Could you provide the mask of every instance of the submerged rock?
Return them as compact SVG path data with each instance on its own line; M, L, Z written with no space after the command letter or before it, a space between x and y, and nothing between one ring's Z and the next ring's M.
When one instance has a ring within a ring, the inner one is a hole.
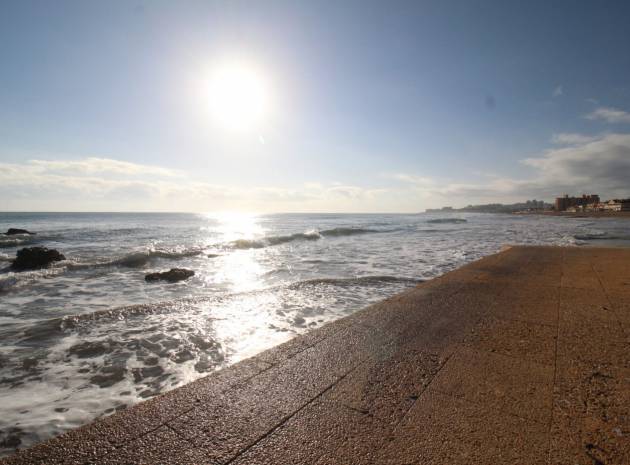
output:
M32 247L28 248L23 248L17 252L16 259L12 262L11 269L17 271L34 270L44 268L54 262L65 260L65 256L56 250L43 247Z
M157 272L148 274L144 277L147 282L151 282L163 280L172 283L187 279L194 276L195 272L191 270L179 268L174 268L170 270L163 272Z
M29 232L28 230L16 228L9 228L5 234L6 235L18 235L22 234L35 235L36 233Z

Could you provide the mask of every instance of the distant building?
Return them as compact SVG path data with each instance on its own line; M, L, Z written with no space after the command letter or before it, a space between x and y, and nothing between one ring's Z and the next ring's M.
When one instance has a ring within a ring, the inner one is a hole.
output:
M555 211L576 211L590 209L594 209L594 206L600 203L600 197L596 194L585 194L580 197L570 197L566 194L562 197L555 198Z
M630 211L630 199L614 199L606 201L602 205L602 210L609 211Z

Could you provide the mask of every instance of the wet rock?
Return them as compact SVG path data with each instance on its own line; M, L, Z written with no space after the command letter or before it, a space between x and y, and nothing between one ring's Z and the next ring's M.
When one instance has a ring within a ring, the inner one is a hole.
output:
M138 394L138 396L144 399L154 396L160 393L156 390L146 389L144 390Z
M206 357L204 357L198 361L194 366L195 371L199 373L204 373L209 371L213 368L214 364L213 362Z
M146 339L142 339L139 343L141 346L158 355L163 352L163 349L161 345L157 343L154 343Z
M34 358L26 358L22 360L22 369L28 371L34 368L38 365L38 360Z
M109 344L97 341L95 342L85 341L87 342L80 343L70 347L68 351L70 355L74 355L80 358L94 358L102 355L106 353L110 350Z
M163 280L172 283L184 280L194 276L195 272L191 270L179 268L173 268L168 271L164 272L157 272L148 274L144 277L147 282L153 282Z
M189 338L192 343L197 347L204 351L220 347L220 344L210 338L206 338L200 335L191 335Z
M43 247L31 247L29 248L24 248L18 251L16 257L11 266L11 270L18 271L32 270L44 268L55 262L65 260L65 256L56 250Z
M15 449L19 447L22 442L20 436L22 434L22 430L18 428L10 428L7 432L0 431L0 448Z
M193 353L186 349L183 349L171 355L171 359L176 363L183 363L194 359L195 357Z
M19 235L23 234L34 235L37 233L29 232L28 230L16 228L9 228L5 234L6 235Z
M90 382L102 388L110 387L117 383L121 381L125 378L125 371L124 367L116 366L106 366L101 369L101 373L93 376L90 378Z
M164 373L164 369L159 366L154 366L152 367L137 368L132 370L135 382L138 383L146 378L152 378L160 376Z

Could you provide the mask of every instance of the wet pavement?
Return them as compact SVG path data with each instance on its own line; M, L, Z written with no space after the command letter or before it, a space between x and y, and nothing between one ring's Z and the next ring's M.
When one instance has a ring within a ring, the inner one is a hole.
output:
M1 464L232 464L236 465L361 464L581 464L630 464L630 249L527 247L514 247L466 266L200 380L1 460Z

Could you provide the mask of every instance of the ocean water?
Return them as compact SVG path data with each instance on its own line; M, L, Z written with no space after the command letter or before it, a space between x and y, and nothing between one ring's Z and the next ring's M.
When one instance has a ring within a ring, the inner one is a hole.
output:
M630 244L630 221L622 219L592 219L480 214L365 215L308 214L267 215L0 213L0 231L16 227L38 232L35 236L0 236L0 454L6 454L188 382L415 285L496 251L506 244L550 244L580 246L591 244ZM6 269L19 248L36 245L59 249L68 259L46 270L18 273ZM144 282L145 273L183 266L195 271L195 277L176 284Z

